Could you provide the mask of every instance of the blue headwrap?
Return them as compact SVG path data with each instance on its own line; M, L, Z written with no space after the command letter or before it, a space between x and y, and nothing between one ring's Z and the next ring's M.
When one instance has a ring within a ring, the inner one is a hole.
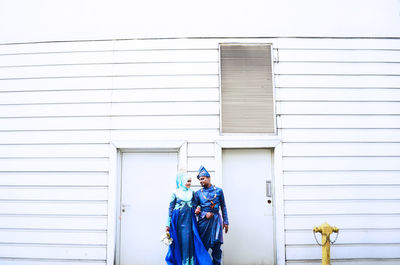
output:
M198 179L203 176L208 177L210 177L210 175L208 171L207 171L203 165L201 165L198 171L197 179L198 177Z
M176 178L176 188L185 191L189 190L188 189L185 185L190 177L186 174L182 172L178 172Z
M189 188L188 189L185 185L190 178L187 174L182 172L178 172L176 178L176 187L177 187L174 193L175 193L176 197L186 202L189 202L189 206L193 195L193 191Z

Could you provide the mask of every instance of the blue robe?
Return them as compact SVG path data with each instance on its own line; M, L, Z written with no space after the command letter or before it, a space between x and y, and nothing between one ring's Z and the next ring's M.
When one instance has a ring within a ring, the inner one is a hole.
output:
M206 249L213 248L217 244L223 244L223 224L229 224L226 205L225 204L224 194L222 189L214 186L207 188L203 188L199 190L195 193L194 203L194 207L201 206L201 212L199 216L198 224L200 236L204 245ZM211 212L215 214L212 218L208 219L205 217L207 212ZM222 213L222 219L221 216L220 209Z
M167 255L165 259L168 265L212 265L211 259L207 251L203 245L198 230L196 219L192 205L193 203L193 191L189 202L183 199L178 197L176 193L173 194L170 204L169 211L169 220L170 234L173 241L169 248Z

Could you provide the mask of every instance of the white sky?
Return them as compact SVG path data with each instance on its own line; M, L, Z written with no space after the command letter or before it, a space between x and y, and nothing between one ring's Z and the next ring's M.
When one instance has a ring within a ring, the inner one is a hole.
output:
M0 0L0 43L63 40L74 40L159 37L230 37L251 36L255 37L282 36L308 36L385 37L400 37L400 0L245 0L241 1L229 0L204 0L200 1L184 0L116 0L112 1L100 0Z

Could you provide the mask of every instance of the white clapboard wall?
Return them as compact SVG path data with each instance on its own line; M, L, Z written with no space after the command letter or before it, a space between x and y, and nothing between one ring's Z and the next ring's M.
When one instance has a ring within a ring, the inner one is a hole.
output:
M219 76L218 41L180 40L132 41L93 41L0 45L0 264L11 265L95 265L106 264L107 252L107 221L108 205L109 144L111 140L188 140L188 169L193 175L202 163L213 173L215 168L214 155L214 140L219 133Z
M316 245L311 229L315 226L327 222L340 228L339 237L331 249L332 264L361 265L389 265L400 264L400 39L279 39L276 48L275 76L278 122L282 135L283 143L284 197L286 260L289 265L320 264L321 248Z
M400 39L333 39L261 38L255 39L177 39L56 42L0 45L0 264L11 265L98 265L106 263L107 218L108 204L109 144L110 140L162 140L179 139L188 141L188 170L193 176L201 163L214 174L214 141L219 135L219 65L218 42L273 43L278 128L283 140L284 197L286 262L293 265L320 263L320 249L315 243L310 229L326 221L341 228L338 241L332 249L333 264L369 265L373 264L394 265L400 262Z

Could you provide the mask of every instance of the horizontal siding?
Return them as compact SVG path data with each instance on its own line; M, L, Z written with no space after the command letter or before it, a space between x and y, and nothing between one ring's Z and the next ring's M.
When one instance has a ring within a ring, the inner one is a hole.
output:
M194 174L202 163L213 173L215 168L213 139L219 135L219 84L218 41L127 41L39 43L6 46L0 45L0 152L0 264L15 264L38 265L46 264L77 265L105 264L109 207L108 203L109 145L110 141L152 140L188 140L188 169L194 180L195 189L200 186Z
M105 261L99 260L100 261L84 260L65 260L47 259L18 259L12 258L14 259L6 258L0 258L1 263L5 265L47 265L50 263L56 265L106 265Z
M336 259L400 259L400 244L368 244L364 245L362 244L342 245L334 245L331 249L331 259L335 260ZM319 246L308 246L300 245L298 246L293 246L287 247L286 253L287 257L294 260L315 259L321 259L321 250Z
M283 142L282 148L284 180L285 239L287 264L320 264L321 251L313 236L312 228L326 222L338 227L340 231L338 239L331 249L332 264L399 264L400 243L398 239L400 214L400 199L398 195L400 186L400 156L399 149L400 139L399 116L400 106L399 67L400 59L399 40L313 40L279 39L275 64L275 73L278 122Z
M336 226L345 232L348 230L353 230L362 229L366 231L386 230L397 231L400 227L400 215L396 214L377 214L373 215L361 214L352 214L342 215L333 213L328 215L318 214L315 215L303 214L294 215L285 217L285 224L287 232L306 231L311 235L313 227L317 226L325 222L329 223ZM345 233L339 232L341 237Z
M23 230L0 230L1 240L1 244L23 243L26 244L57 244L80 245L106 245L106 231L94 231L90 232L86 231L59 231L43 230L39 231Z
M0 198L0 264L41 265L45 264L68 265L105 265L108 203L109 140L122 140L180 139L188 141L188 168L195 189L200 188L195 173L202 163L213 175L216 169L214 142L219 136L219 69L218 48L220 42L273 43L278 126L283 141L284 203L287 264L319 264L320 249L313 241L312 228L326 221L341 228L337 244L332 249L333 264L376 264L391 265L400 263L398 237L400 226L399 187L400 101L400 41L396 39L335 39L251 38L247 39L211 39L133 40L70 42L0 45Z
M361 230L353 229L343 229L339 231L339 235L334 245L337 244L362 244L365 242L369 242L369 244L379 244L383 243L394 244L400 244L400 229L378 229L374 230L370 229L359 229ZM300 231L290 231L286 233L286 242L289 244L296 244L315 245L315 240L311 232L306 230L302 230ZM333 241L336 237L336 235L332 235L331 238Z
M276 91L276 99L283 103L288 101L323 102L337 102L339 101L343 103L348 101L355 102L375 102L379 101L390 102L396 102L400 101L400 90L391 88L317 88L305 88L295 87L293 88L281 88Z
M345 170L336 171L330 170L332 171L286 171L285 174L284 185L290 186L293 185L298 186L307 185L400 185L400 179L399 177L400 171L391 171L387 170L383 171L371 171L361 170L343 171Z
M106 258L105 254L106 246L84 246L57 245L37 244L38 245L24 244L19 245L11 244L0 244L0 256L10 258L21 258L52 259L62 259L93 260L103 260Z
M89 231L107 231L107 216L85 215L59 215L55 214L43 215L35 215L19 214L21 215L11 214L13 215L2 214L0 220L1 227L5 230L28 230L32 232L40 232L44 230L64 231L69 230L88 232Z

